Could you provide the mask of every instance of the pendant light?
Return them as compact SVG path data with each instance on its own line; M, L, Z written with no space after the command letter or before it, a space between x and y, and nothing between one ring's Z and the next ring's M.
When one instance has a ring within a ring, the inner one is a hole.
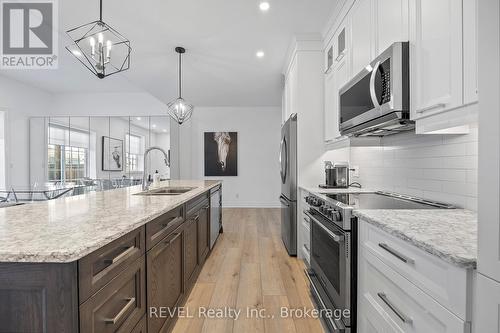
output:
M182 97L182 55L187 51L182 47L176 47L175 50L179 55L178 81L178 85L179 97L173 101L168 104L168 112L171 117L180 125L187 121L192 115L194 109L193 105L187 103Z
M106 77L130 69L130 57L131 49L129 40L103 21L102 16L102 9L103 5L102 0L99 0L100 16L98 20L92 22L72 29L67 31L67 35L72 39L73 43L65 48L72 54L88 69L101 80Z

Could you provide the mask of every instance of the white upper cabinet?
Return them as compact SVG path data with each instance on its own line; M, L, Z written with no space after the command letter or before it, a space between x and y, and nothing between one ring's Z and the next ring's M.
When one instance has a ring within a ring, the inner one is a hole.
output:
M298 84L297 79L298 75L297 70L297 60L298 59L294 58L289 67L285 80L284 95L282 99L283 101L283 112L282 121L285 122L289 118L292 113L297 113L297 104L296 100L297 96L297 86Z
M376 36L375 40L376 46L376 55L381 53L395 42L408 41L409 37L408 26L408 20L409 16L408 9L408 0L374 0L374 8L375 12L374 19L376 22Z
M462 0L412 0L410 4L410 29L411 99L412 119L417 119L461 106L463 101L463 95L462 84L463 80L462 31Z
M348 21L344 20L335 33L331 42L325 51L326 57L326 66L328 69L328 58L332 57L332 64L325 74L325 80L324 85L325 89L324 96L324 141L328 144L343 138L340 133L339 124L339 90L348 80L351 72L349 67L350 59L350 49L349 45L350 35ZM329 51L332 55L328 55Z
M372 0L357 0L350 11L349 15L351 22L351 48L350 52L351 56L352 76L357 74L366 66L371 62L375 55L374 52L374 28L372 10Z
M464 62L463 60L464 84L464 104L470 104L478 101L478 69L477 56L478 52L477 35L477 0L463 0L463 32L464 30L463 42Z
M325 109L324 116L324 136L325 134L324 142L331 142L336 138L337 134L335 129L338 128L338 121L334 121L337 114L334 100L335 90L335 85L333 71L332 67L329 72L325 78L325 84L324 105Z

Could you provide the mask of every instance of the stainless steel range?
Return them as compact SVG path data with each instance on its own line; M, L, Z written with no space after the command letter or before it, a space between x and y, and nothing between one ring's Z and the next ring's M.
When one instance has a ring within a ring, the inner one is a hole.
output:
M357 218L352 214L354 209L447 209L454 208L453 206L427 200L388 192L374 192L370 193L351 193L313 194L305 198L310 207L305 213L310 220L311 230L310 268L307 272L311 285L311 291L318 307L333 315L323 317L325 323L330 332L356 332L356 297L357 265Z

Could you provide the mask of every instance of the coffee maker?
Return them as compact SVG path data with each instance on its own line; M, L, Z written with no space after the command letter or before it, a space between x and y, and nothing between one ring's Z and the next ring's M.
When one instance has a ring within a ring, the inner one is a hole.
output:
M325 161L325 183L318 186L321 188L349 188L349 164L346 162L341 162L333 163L330 161Z

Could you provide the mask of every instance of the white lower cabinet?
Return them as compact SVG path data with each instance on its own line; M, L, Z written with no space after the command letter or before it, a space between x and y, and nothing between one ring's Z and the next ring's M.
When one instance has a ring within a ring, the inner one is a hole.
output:
M497 333L500 332L500 283L482 275L483 274L477 274L477 288L476 292L477 294L474 332L480 333L487 332Z
M298 257L304 260L304 261L308 267L310 263L310 220L303 211L307 209L308 205L305 201L305 198L310 194L306 190L300 189L299 194L300 201L299 202L297 216L297 242L298 240L297 247Z
M394 237L371 225L360 220L359 225L358 260L358 332L363 333L409 332L414 333L471 333L470 320L466 319L471 317L470 313L461 313L463 318L452 312L458 310L454 300L441 297L447 293L433 293L426 286L436 287L441 284L436 282L437 275L433 273L431 267L435 267L438 273L443 273L433 258L428 258L412 245L395 242ZM448 278L448 284L457 288L453 291L459 295L468 295L466 302L470 302L471 298L467 291L471 289L472 282L469 278L464 285L461 277L456 278L445 274L444 278ZM392 252L416 266L409 270L405 263L390 253ZM388 245L389 253L377 244ZM446 290L445 285L434 290ZM442 304L438 299L445 300ZM450 265L443 262L443 266Z

